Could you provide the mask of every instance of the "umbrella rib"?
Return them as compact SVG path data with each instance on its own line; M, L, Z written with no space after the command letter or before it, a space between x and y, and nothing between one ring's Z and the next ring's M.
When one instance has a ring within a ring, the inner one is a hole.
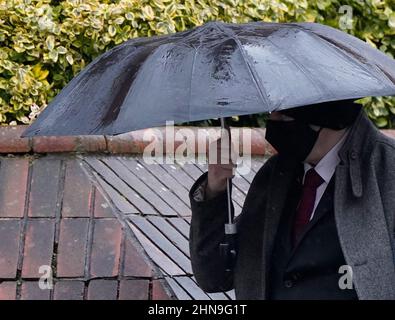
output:
M191 103L192 87L192 83L194 71L195 66L196 56L198 51L195 47L195 52L193 56L192 64L191 68L190 83L189 92L188 109L188 117L189 121L193 121L191 119Z
M198 47L188 45L188 47L193 48L195 51L192 62L190 80L189 94L188 107L188 120L190 121L194 121L192 120L191 119L191 103L192 87L192 83L195 65L196 59L197 53L198 55L198 50L201 44L201 40L200 43ZM199 34L204 30L202 29L197 29L197 32L190 34L191 37L195 37L197 35L195 34ZM186 40L181 38L180 40Z
M174 41L174 44L185 46L189 48L193 48L195 49L197 48L193 45L190 45L185 43L186 40L190 40L195 38L199 38L199 35L205 30L202 28L196 28L196 27L192 29L183 32L186 32L186 36L181 36L178 38L176 37ZM181 41L181 44L178 43ZM199 46L197 47L200 47L200 43Z
M226 29L221 27L216 23L215 24L216 28L227 35L235 41L239 48L244 62L255 85L261 99L264 105L268 106L270 109L270 103L266 92L262 92L262 90L265 91L262 85L254 73L249 63L250 62L247 62L248 58L247 58L240 42L236 37L235 35L230 33Z

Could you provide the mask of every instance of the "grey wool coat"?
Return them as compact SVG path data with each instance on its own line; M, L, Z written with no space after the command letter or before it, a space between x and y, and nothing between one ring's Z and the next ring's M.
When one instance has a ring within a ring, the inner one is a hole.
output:
M340 162L335 171L334 212L339 239L346 262L352 269L354 287L360 300L375 299L395 299L395 141L378 131L362 110L352 126L344 144L339 152ZM190 249L193 272L200 287L207 292L227 291L234 287L237 299L266 299L267 276L266 271L269 265L275 237L288 188L296 170L296 165L284 165L279 155L273 155L258 171L251 184L241 213L237 218L238 233L237 242L238 253L234 271L226 274L219 250L219 246L224 236L224 225L227 219L227 210L226 191L211 199L200 201L194 199L193 194L197 187L207 179L207 172L203 173L192 187L189 194L192 211L190 235Z

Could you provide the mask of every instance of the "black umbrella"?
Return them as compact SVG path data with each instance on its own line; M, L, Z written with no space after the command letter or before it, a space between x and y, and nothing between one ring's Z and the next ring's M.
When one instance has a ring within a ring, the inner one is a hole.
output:
M347 100L370 96L395 95L395 61L357 38L332 28L314 23L271 23L257 22L245 24L227 24L219 22L211 22L195 29L171 35L133 39L113 48L93 61L71 81L54 99L22 136L27 137L42 135L86 135L101 134L114 135L143 128L165 125L168 119L177 123L255 113L268 112L330 101ZM235 253L232 235L236 232L232 219L230 189L230 180L227 184L228 194L229 223L226 227L226 233L230 238L221 247L228 256L229 266Z
M115 47L97 58L82 71L59 93L22 136L49 135L82 135L103 134L114 135L143 128L165 125L167 119L177 123L255 113L268 112L316 103L373 96L395 95L395 61L357 38L332 28L314 23L271 23L257 22L245 24L229 24L218 22L211 22L195 29L171 35L133 39Z

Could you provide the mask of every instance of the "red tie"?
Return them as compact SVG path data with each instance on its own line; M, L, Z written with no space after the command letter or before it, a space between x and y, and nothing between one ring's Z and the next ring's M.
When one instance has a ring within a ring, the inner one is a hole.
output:
M315 202L317 188L321 185L324 181L320 175L316 172L314 168L310 168L306 173L303 185L302 194L299 204L297 208L294 222L293 235L293 242L295 245L304 228L308 223L312 214Z

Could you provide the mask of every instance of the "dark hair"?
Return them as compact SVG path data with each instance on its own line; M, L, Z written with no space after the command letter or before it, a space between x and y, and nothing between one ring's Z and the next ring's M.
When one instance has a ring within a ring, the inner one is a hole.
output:
M314 104L283 110L279 110L279 112L300 121L311 124L336 130L340 130L353 124L358 115L361 111L362 105L355 103L354 100L342 100L338 101L334 101Z

